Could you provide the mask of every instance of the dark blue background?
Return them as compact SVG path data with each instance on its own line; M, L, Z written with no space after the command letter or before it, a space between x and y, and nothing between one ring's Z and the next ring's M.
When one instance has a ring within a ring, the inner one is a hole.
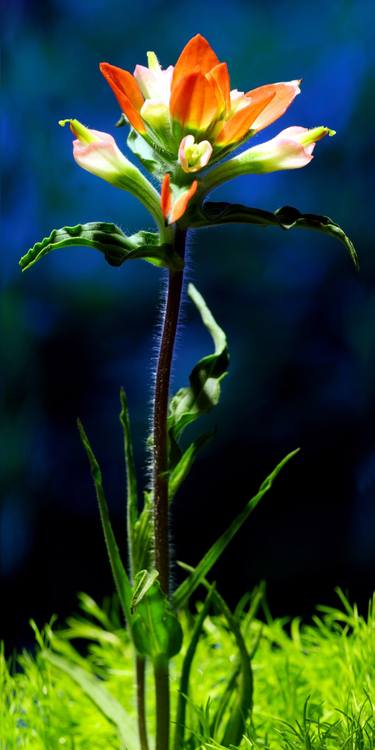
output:
M207 424L218 426L216 437L204 453L176 502L174 521L176 556L194 564L283 454L300 445L302 450L215 570L219 585L231 602L262 578L267 579L271 609L276 613L310 613L317 601L334 602L333 586L340 584L364 605L373 587L375 524L374 355L375 271L373 219L374 15L372 2L193 2L186 3L50 0L42 3L13 0L4 25L6 111L3 136L5 156L1 276L1 544L6 606L2 608L2 631L9 644L29 642L27 619L33 615L41 625L52 613L67 614L75 605L76 591L84 589L100 599L112 589L86 460L76 434L75 417L81 416L102 464L116 529L124 542L123 468L117 403L120 384L127 389L133 419L138 467L145 474L144 440L150 418L150 383L158 326L159 289L163 273L139 261L114 270L96 252L85 249L67 249L54 254L22 276L17 259L36 241L57 227L93 220L112 220L129 232L152 227L144 209L133 198L79 169L72 160L70 132L57 127L59 118L75 116L89 126L113 133L124 150L124 132L113 128L120 111L97 66L102 59L131 70L144 61L147 49L155 50L164 66L174 62L186 41L199 30L210 40L220 58L229 62L232 86L245 90L266 83L303 77L303 91L283 118L258 137L264 141L288 125L330 125L338 135L317 145L315 161L303 170L242 178L219 189L214 196L272 210L287 203L305 211L329 214L344 227L356 243L363 267L358 276L340 244L319 234L233 226L194 234L190 244L189 276L201 290L229 337L232 358L230 375L223 384L223 401ZM209 351L210 343L194 311L186 303L173 385L182 385L196 359Z

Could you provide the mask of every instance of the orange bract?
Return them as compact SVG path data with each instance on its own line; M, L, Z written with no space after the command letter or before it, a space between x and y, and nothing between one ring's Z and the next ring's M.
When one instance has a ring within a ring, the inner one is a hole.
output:
M139 111L144 102L144 98L134 77L127 71L107 63L100 63L100 70L112 89L120 105L122 111L127 117L132 126L139 132L145 133L146 129Z
M216 92L216 85L208 80L202 73L198 71L190 74L180 79L177 85L172 90L170 104L170 111L172 119L177 121L181 128L187 131L205 131L211 124L217 113L218 107L218 98Z
M207 73L220 63L220 62L210 45L204 37L198 34L189 41L184 48L175 66L172 82L172 92L179 80L193 71L198 70L203 74Z

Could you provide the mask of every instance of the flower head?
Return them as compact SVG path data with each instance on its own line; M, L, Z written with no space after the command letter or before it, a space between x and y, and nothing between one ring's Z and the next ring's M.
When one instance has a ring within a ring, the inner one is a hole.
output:
M154 52L147 52L148 66L136 65L133 74L106 62L100 64L100 69L113 91L124 115L131 126L153 149L162 166L162 173L168 173L162 196L163 212L169 222L181 216L197 191L199 184L204 186L206 175L200 176L201 171L211 167L235 148L282 116L300 91L299 80L264 85L245 92L231 87L227 64L220 61L207 40L198 33L187 43L174 66L162 68ZM315 141L304 144L300 128L289 128L267 143L250 150L252 168L248 171L267 171L305 166L310 160ZM225 169L226 179L230 179L230 164L236 160L231 160L217 170ZM208 182L214 183L216 169L208 173ZM170 210L166 211L166 194L169 198Z
M134 129L173 159L178 160L185 172L194 172L206 167L212 158L216 160L222 153L235 148L238 144L282 115L299 92L299 81L294 81L263 86L245 93L230 89L230 79L227 64L220 61L206 39L198 34L187 43L175 65L163 71L154 53L148 53L148 68L138 64L132 74L108 63L101 63L100 69L113 91L123 112ZM193 142L199 147L195 158L183 157L187 147L191 149Z

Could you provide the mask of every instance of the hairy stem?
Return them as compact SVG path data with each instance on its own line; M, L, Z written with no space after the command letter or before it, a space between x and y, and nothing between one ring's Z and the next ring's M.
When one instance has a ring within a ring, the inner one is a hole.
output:
M145 659L137 654L136 661L137 696L138 731L141 750L149 750L149 747L147 735L146 716L145 695Z
M168 516L168 478L166 474L168 468L167 461L167 425L169 386L174 345L179 315L183 278L183 271L175 271L169 270L169 276L161 339L157 366L154 399L153 430L153 476L154 498L154 542L155 566L159 573L159 579L162 590L168 595L169 577L169 539ZM175 248L180 255L184 256L186 232L176 229L175 238Z
M169 388L174 346L179 316L183 279L183 271L174 271L170 270L168 280L161 338L157 365L154 398L153 425L153 469L154 543L155 566L158 572L161 588L168 597L170 571L169 548L168 480L168 444L167 425ZM169 750L170 714L170 695L168 658L164 658L154 663L154 669L156 700L156 750ZM185 250L186 231L182 231L176 228L174 240L175 249L183 259Z

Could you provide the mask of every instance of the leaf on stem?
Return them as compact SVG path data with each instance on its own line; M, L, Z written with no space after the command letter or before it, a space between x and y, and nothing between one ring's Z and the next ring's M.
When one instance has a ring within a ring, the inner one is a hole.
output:
M131 609L130 605L132 594L132 589L129 579L122 561L110 521L108 507L104 492L101 470L82 424L78 419L77 424L81 440L87 454L89 461L91 473L95 488L106 545L113 577L127 624L130 625L131 619Z
M191 227L198 227L234 223L247 223L265 226L270 225L278 226L283 229L287 230L298 227L320 231L336 238L345 246L357 271L359 267L359 259L353 243L340 226L329 217L307 213L302 213L294 207L286 206L278 209L274 212L244 206L240 204L233 204L222 202L207 202L200 208L196 208L195 213L191 218Z
M210 334L214 344L214 352L202 358L194 367L189 377L189 385L180 389L172 398L169 405L168 427L169 443L169 497L171 501L179 487L190 471L199 450L211 437L211 433L204 434L191 443L186 450L182 451L178 441L187 426L212 409L219 402L221 391L221 381L226 375L229 362L228 346L225 334L213 317L202 296L193 285L189 284L188 293L200 313L203 322Z
M166 596L162 591L159 583L156 579L155 570L150 573L141 570L142 578L139 582L140 586L135 592L135 598L132 602L132 606L135 613L132 617L132 635L135 648L140 655L149 657L154 661L161 657L171 658L179 652L182 644L182 630L179 622Z
M38 242L22 257L19 263L23 271L30 268L43 257L54 250L71 246L85 246L93 248L102 252L107 262L113 266L121 266L126 260L137 259L143 259L157 266L168 267L174 270L181 269L182 263L181 259L171 246L166 244L160 244L158 233L144 231L128 236L115 224L102 222L90 222L86 224L79 224L73 227L64 227L60 229L54 229L49 236Z
M229 362L228 348L225 333L216 322L201 295L193 285L189 284L188 293L200 313L203 322L212 337L215 349L214 353L203 357L194 367L189 377L190 385L180 389L170 401L168 422L169 432L176 439L180 436L186 426L197 419L202 414L207 412L220 401L221 381L226 375Z
M137 731L135 722L128 715L122 706L111 694L96 677L80 667L71 663L67 659L56 655L49 651L45 651L41 653L45 659L53 665L68 675L82 690L86 695L99 709L102 713L110 722L116 726L121 740L123 750L139 750L139 744Z
M283 458L261 485L258 492L248 503L227 529L211 547L198 564L190 574L175 591L172 597L173 607L178 608L185 606L194 591L208 573L219 558L229 543L250 515L255 509L267 491L271 489L273 483L276 477L289 460L299 452L298 448Z

